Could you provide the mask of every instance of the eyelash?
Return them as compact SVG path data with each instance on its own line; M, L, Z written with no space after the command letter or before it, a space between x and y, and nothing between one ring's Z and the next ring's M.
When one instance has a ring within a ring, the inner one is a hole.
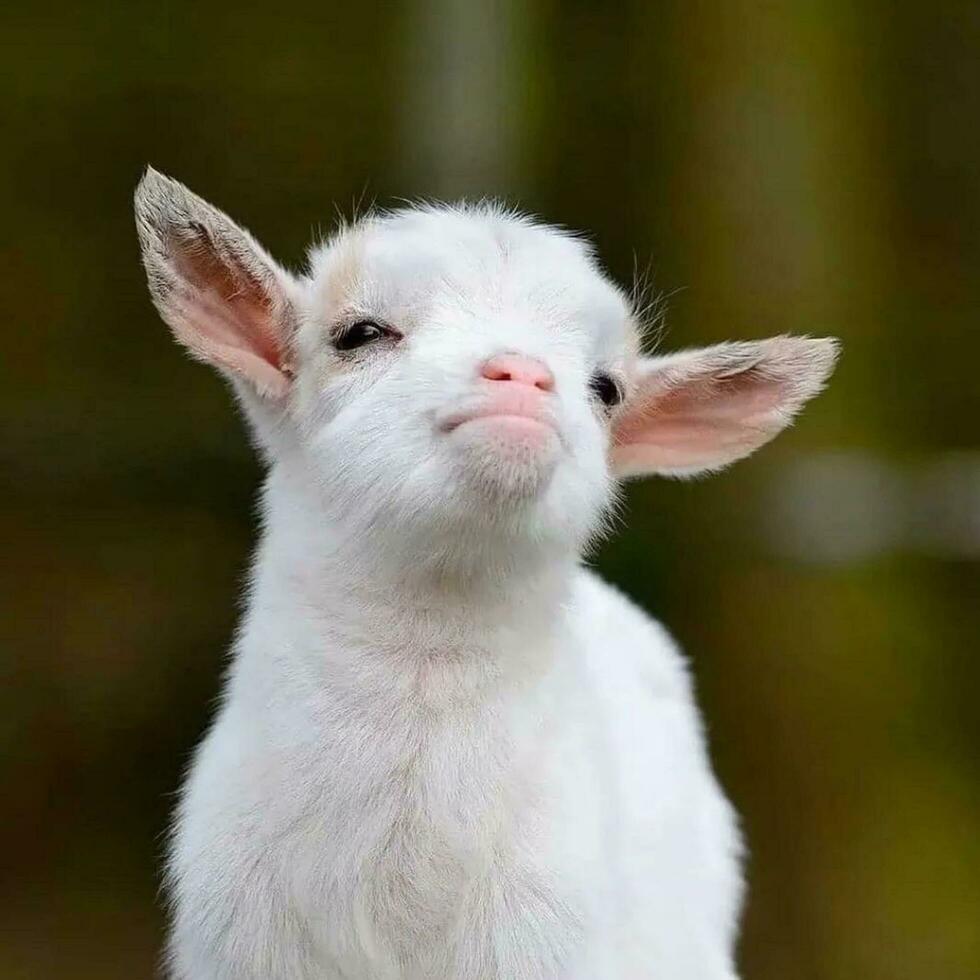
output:
M588 386L594 397L602 403L606 410L611 410L621 403L624 395L622 387L609 373L599 371L592 375Z
M383 340L398 340L402 335L390 327L371 319L364 318L342 326L335 333L332 339L332 344L337 351L343 353L349 353Z

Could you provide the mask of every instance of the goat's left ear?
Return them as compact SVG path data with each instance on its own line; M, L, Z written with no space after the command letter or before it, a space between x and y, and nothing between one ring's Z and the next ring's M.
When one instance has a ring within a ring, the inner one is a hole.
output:
M780 337L754 342L729 343L660 357L642 358L636 388L614 419L611 458L614 473L623 477L653 474L684 476L718 470L752 453L786 427L806 402L822 390L836 363L839 342L831 338Z
M193 356L222 370L234 379L243 380L260 395L273 398L282 397L289 385L288 351L294 326L296 281L272 259L252 237L228 217L179 183L149 168L135 193L136 222L151 295L156 307L176 337Z

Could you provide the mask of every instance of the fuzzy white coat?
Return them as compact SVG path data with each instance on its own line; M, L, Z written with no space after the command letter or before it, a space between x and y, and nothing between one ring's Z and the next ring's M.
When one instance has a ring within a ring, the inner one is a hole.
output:
M278 267L247 233L177 183L150 171L137 192L138 221L153 298L180 341L231 377L269 467L262 505L263 533L221 708L191 767L175 824L169 869L174 918L168 960L172 977L189 980L730 980L742 887L737 822L710 769L686 664L661 626L582 566L582 555L610 512L618 477L646 472L685 474L724 466L770 439L824 382L835 359L832 342L784 338L653 358L639 356L635 315L578 239L493 207L427 208L367 218L313 252L309 274L296 278Z

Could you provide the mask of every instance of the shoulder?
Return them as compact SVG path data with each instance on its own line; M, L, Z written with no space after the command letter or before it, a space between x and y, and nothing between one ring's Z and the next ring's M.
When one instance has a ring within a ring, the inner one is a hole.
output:
M665 627L621 591L603 580L591 570L582 567L575 579L573 608L579 634L585 638L589 657L597 668L621 672L642 684L649 694L680 697L688 701L691 697L691 684L686 661L676 643Z

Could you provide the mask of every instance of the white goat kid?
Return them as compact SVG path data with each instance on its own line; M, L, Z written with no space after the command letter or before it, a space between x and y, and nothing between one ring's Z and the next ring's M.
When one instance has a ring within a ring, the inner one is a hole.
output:
M173 914L169 970L182 980L631 980L719 980L734 977L733 954L741 892L737 823L711 772L685 663L661 627L582 566L582 554L604 525L620 477L652 473L688 475L723 467L770 440L822 386L835 364L835 341L783 337L654 357L640 357L637 323L622 292L604 278L582 240L493 206L425 207L363 218L312 252L307 276L291 276L230 219L170 179L149 170L135 195L138 227L153 300L180 342L232 381L269 468L263 496L263 530L222 706L193 763L177 815L168 871Z

